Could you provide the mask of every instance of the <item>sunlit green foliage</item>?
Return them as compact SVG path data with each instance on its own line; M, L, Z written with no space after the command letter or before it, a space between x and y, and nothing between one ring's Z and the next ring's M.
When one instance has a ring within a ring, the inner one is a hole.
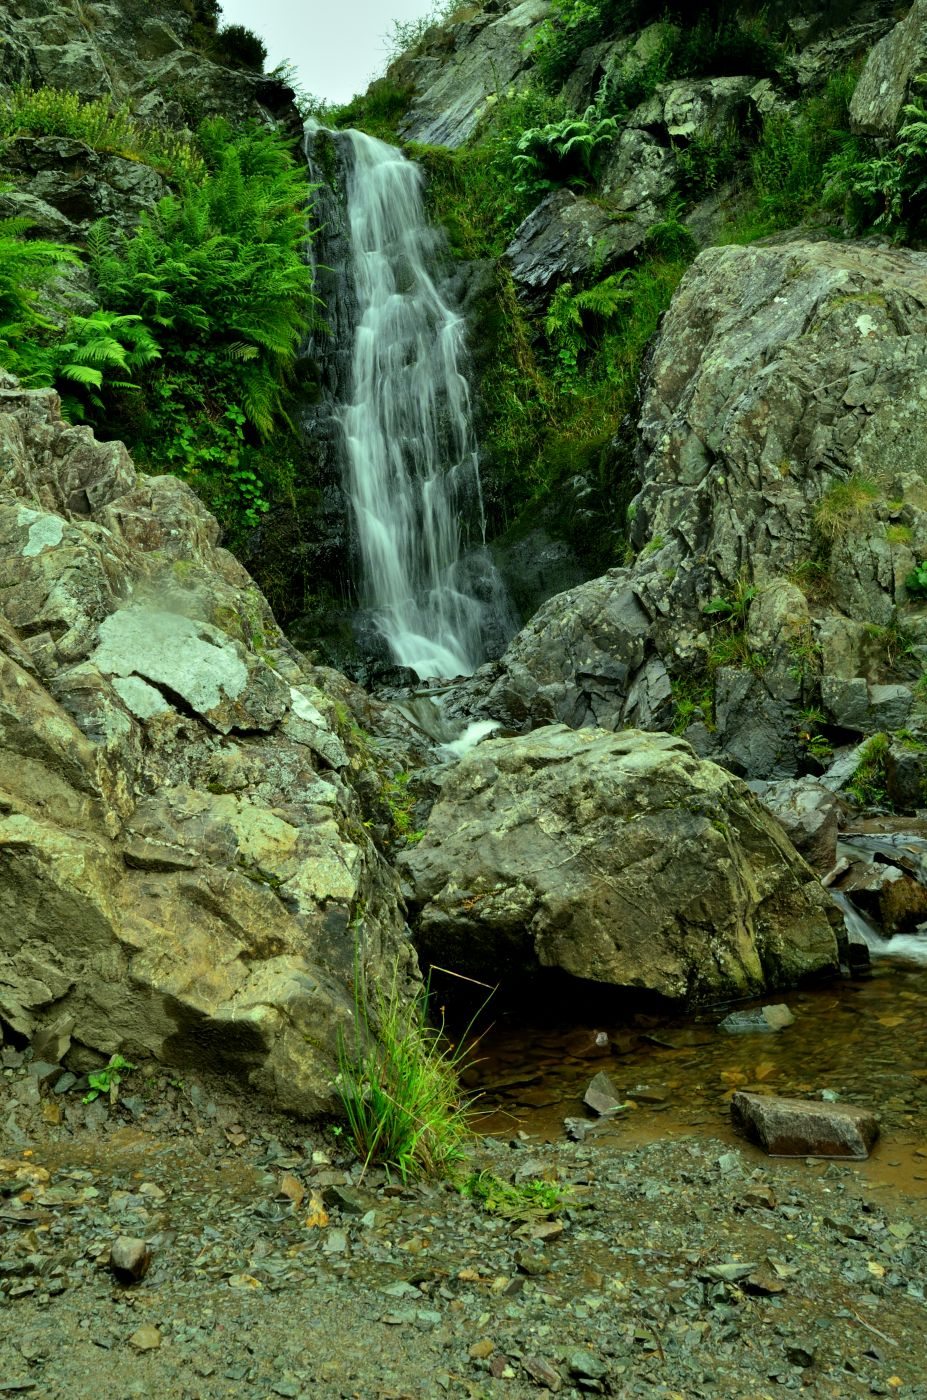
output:
M106 98L88 99L76 92L52 87L31 88L23 85L13 89L0 100L0 146L19 137L59 137L79 141L98 153L115 155L149 165L170 180L199 180L205 172L203 158L195 142L182 134L136 120L128 105L117 106Z

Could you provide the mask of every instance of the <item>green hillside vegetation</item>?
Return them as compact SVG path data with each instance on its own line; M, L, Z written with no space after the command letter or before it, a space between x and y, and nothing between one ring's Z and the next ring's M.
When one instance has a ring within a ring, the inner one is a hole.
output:
M104 222L91 228L85 247L75 248L34 237L28 219L0 223L0 363L32 387L55 385L72 420L89 422L105 437L122 437L144 469L175 472L189 480L223 522L233 545L241 542L275 500L285 499L294 481L297 452L290 417L300 343L319 318L306 256L308 189L304 161L282 135L261 125L235 130L221 118L204 121L192 135L137 123L126 109L58 90L18 88L0 108L0 167L6 145L21 136L62 136L81 141L92 150L149 165L167 181L171 191L126 234ZM88 315L56 313L55 282L78 263L88 270L96 306Z

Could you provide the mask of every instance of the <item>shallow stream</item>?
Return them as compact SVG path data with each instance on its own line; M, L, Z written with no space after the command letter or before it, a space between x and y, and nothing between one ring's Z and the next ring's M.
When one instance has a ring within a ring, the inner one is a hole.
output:
M590 1118L581 1101L591 1077L604 1068L629 1106L591 1139L627 1149L661 1138L695 1134L740 1143L730 1124L729 1100L736 1089L809 1097L827 1090L845 1101L872 1107L882 1116L882 1137L869 1161L852 1164L867 1180L927 1199L927 1021L927 966L880 958L867 979L836 981L737 1006L739 1011L783 1000L795 1016L794 1024L778 1032L733 1034L718 1029L728 1006L677 1021L642 1014L617 1026L602 1022L581 1025L504 1017L483 1037L476 1052L479 1062L466 1074L469 1085L479 1093L480 1131L514 1137L519 1131L548 1140L563 1139L565 1117Z

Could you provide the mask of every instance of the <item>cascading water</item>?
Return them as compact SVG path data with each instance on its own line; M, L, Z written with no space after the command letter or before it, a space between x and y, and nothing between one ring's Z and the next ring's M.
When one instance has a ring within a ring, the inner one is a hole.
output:
M468 385L463 371L465 327L461 316L448 304L435 278L436 236L424 213L421 171L395 148L359 132L325 133L338 144L345 185L354 304L353 344L348 382L341 387L337 417L342 429L346 487L351 506L360 565L362 598L395 663L413 669L421 678L469 674L487 656L487 634L506 612L500 583L483 550L483 512Z

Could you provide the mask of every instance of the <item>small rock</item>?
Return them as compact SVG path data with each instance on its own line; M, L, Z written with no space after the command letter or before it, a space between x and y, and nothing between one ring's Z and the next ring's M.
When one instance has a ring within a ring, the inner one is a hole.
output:
M489 1338L484 1338L471 1345L469 1349L469 1356L473 1359L487 1359L491 1356L495 1349L495 1345Z
M141 1280L149 1270L152 1257L149 1247L142 1239L126 1236L119 1236L111 1246L109 1264L112 1272L120 1282L127 1284Z
M718 1028L729 1034L750 1034L759 1033L764 1034L779 1031L793 1024L795 1019L789 1008L783 1004L776 1004L753 1010L729 1013L719 1024Z
M549 1273L551 1268L549 1259L540 1252L524 1250L518 1250L515 1255L515 1261L518 1267L522 1272L531 1276L539 1276Z
M589 1351L582 1349L577 1349L569 1353L566 1359L570 1374L577 1377L595 1380L602 1379L606 1373L606 1366Z
M824 1156L842 1158L865 1158L879 1133L878 1118L870 1110L852 1106L758 1095L737 1091L731 1101L731 1114L736 1127L771 1155L788 1156Z
M558 1371L547 1361L534 1355L526 1355L522 1363L526 1372L537 1384L545 1386L552 1391L559 1391L562 1384L562 1379Z
M66 1070L56 1082L53 1088L54 1094L63 1094L68 1092L73 1086L77 1084L78 1078L74 1073Z
M129 1337L128 1344L138 1351L144 1352L160 1348L162 1341L162 1336L159 1330L152 1325L147 1323L142 1325Z
M610 1077L605 1071L600 1071L591 1080L584 1096L584 1102L596 1115L603 1116L615 1113L624 1106Z

